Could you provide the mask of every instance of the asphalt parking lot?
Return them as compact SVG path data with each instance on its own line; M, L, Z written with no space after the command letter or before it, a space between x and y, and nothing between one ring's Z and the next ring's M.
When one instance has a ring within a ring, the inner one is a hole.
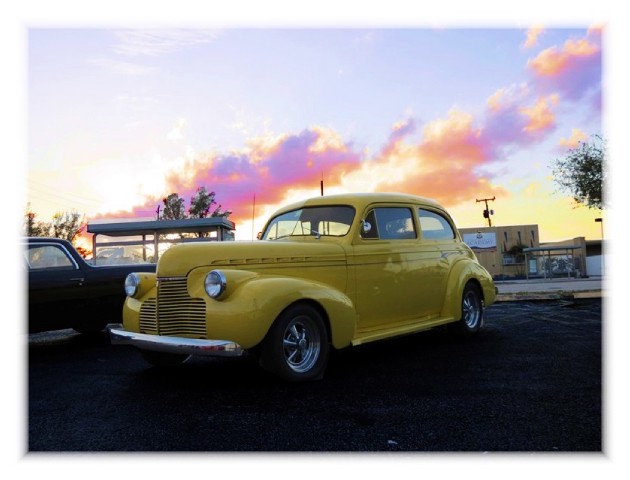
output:
M324 380L307 384L286 384L262 372L253 357L235 360L195 358L174 370L160 370L148 366L134 349L110 345L106 335L82 336L68 330L30 335L28 343L28 386L27 452L42 452L560 452L601 452L602 444L602 299L561 300L500 302L487 309L485 328L475 339L457 340L441 329L343 351L333 357Z

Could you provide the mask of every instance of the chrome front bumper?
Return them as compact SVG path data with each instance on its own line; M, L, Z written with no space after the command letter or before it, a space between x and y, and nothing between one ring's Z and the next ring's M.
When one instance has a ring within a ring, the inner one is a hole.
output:
M190 338L153 335L131 332L124 330L121 325L108 328L111 344L122 345L130 345L143 350L147 350L178 354L182 354L206 356L214 356L235 357L242 356L244 352L241 346L233 342L222 340L217 340L195 339Z

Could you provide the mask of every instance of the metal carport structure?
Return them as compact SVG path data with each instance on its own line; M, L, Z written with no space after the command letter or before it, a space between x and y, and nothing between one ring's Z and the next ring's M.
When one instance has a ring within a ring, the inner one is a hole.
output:
M234 240L233 231L235 227L234 223L224 217L211 217L207 218L172 220L137 221L87 224L87 232L93 234L92 243L94 261L96 264L96 253L98 247L132 246L142 246L144 259L146 260L146 245L153 245L154 259L156 263L159 256L159 243L177 243L201 241L223 241ZM198 238L160 239L160 236L183 233L207 234L209 236ZM110 237L141 237L141 240L129 240L98 243L99 234ZM147 240L147 236L151 236L152 240Z
M570 278L572 273L577 270L579 273L580 269L575 269L575 260L574 251L583 248L578 245L570 245L566 246L552 246L544 247L524 248L523 252L525 256L526 276L529 279L531 268L530 260L536 260L536 266L538 266L538 259L548 260L541 270L542 270L544 279L554 277L553 270L552 268L550 273L547 267L553 265L552 256L566 256L570 258L569 264L571 268L567 268L567 277ZM536 272L538 272L538 268L536 268Z

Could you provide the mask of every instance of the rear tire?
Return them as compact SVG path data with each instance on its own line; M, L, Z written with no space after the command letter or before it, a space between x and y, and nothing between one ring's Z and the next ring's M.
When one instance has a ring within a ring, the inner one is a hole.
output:
M476 334L483 325L483 302L481 293L479 288L476 284L468 282L465 287L462 296L462 306L461 319L458 321L449 325L450 331L459 336L470 336Z
M328 361L329 351L328 334L322 317L318 311L310 305L302 304L296 304L284 311L276 320L269 331L262 346L261 367L287 381L308 381L322 379Z

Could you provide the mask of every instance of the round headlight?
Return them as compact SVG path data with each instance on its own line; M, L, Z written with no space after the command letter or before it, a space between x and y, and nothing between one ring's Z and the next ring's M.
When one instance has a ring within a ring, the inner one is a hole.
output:
M204 285L206 293L213 299L219 298L226 288L227 284L225 276L221 271L213 270L205 277Z
M140 283L140 280L137 274L131 272L126 278L124 283L124 287L126 295L132 297L136 295L138 291L138 287Z

